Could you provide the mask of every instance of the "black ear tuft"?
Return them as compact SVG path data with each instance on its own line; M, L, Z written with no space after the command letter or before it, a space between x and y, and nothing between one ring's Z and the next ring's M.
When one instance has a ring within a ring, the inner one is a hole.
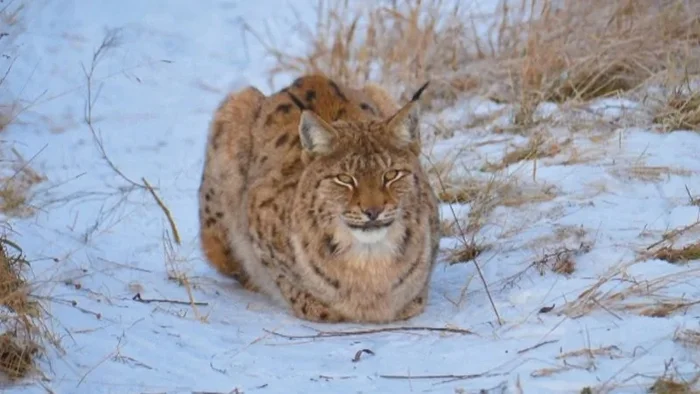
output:
M294 104L298 106L301 111L309 109L305 107L305 105L298 97L291 93L292 92L287 91L286 93L289 95Z
M411 102L417 101L420 97L429 84L431 82L429 81L428 81L420 87L414 94L411 99Z

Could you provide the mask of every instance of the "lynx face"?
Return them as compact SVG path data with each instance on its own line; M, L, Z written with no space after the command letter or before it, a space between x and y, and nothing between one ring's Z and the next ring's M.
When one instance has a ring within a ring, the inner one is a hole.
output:
M417 122L410 104L385 121L335 122L330 125L311 112L304 111L300 124L300 135L306 156L307 166L300 182L300 190L307 190L314 195L307 211L322 226L333 228L339 227L351 233L358 242L365 244L375 243L384 239L391 227L400 223L403 209L410 209L417 199L414 171L419 165L418 159Z
M383 158L381 154L375 154L362 162L354 163L345 163L338 168L344 170L331 178L336 190L328 190L338 196L332 200L337 201L340 216L339 225L344 225L355 237L359 241L365 243L377 242L385 236L389 227L400 219L401 211L410 199L414 191L412 172L410 166L393 163L387 158ZM355 168L346 164L356 164Z

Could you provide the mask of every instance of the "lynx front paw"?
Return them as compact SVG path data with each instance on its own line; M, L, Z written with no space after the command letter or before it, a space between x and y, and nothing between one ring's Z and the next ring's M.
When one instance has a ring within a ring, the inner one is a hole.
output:
M288 302L292 309L294 314L298 318L315 322L336 323L345 321L344 317L333 310L325 304L306 291L300 290L293 286L286 277L280 275L276 282L280 289L283 296Z
M425 310L426 302L426 295L422 294L415 298L405 306L403 310L397 315L397 320L407 320L420 314Z

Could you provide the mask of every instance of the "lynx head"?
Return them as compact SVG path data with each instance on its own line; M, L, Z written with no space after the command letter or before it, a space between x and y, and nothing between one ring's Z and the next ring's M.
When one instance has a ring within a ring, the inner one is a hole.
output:
M386 119L365 119L328 123L310 111L303 111L300 119L299 132L306 166L298 187L297 202L299 211L310 217L316 225L331 231L341 230L350 232L357 242L370 244L380 241L384 238L391 226L401 222L404 212L415 204L418 198L415 175L420 169L419 155L420 143L417 102L427 83L416 92L411 101Z

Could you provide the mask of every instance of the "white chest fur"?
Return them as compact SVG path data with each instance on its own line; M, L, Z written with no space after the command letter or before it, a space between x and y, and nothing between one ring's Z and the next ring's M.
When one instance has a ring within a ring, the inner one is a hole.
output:
M346 259L350 264L359 268L369 264L376 267L386 264L390 264L394 259L398 250L403 228L398 222L390 227L366 231L353 229L342 234L337 234L337 238L342 240L344 244L348 247L346 254Z

